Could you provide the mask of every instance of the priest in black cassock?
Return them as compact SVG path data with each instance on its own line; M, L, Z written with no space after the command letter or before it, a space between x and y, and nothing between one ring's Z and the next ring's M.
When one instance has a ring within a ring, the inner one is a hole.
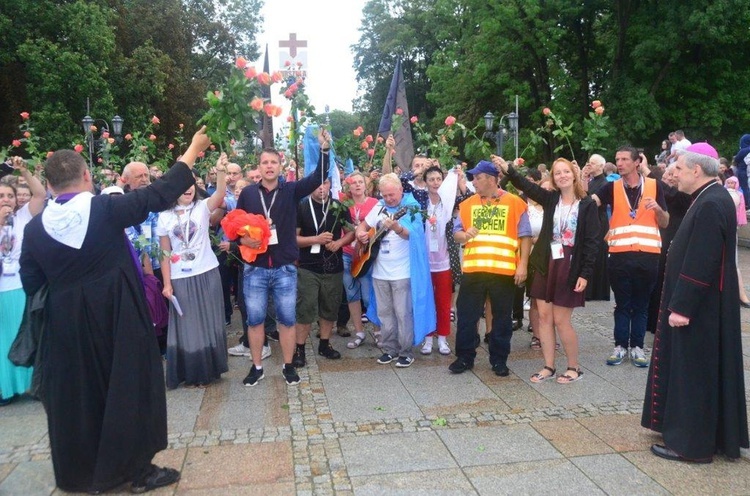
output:
M609 281L608 265L609 246L605 236L609 230L609 218L607 209L603 208L599 210L600 230L598 236L598 248L597 257L595 261L593 274L586 288L586 301L609 301L611 291ZM603 170L606 161L604 157L598 154L592 154L582 171L582 183L589 196L598 192L608 182Z
M641 422L644 427L662 433L664 444L650 447L654 454L666 459L702 463L710 463L714 454L721 453L730 458L740 458L740 447L749 448L743 365L735 243L737 224L734 204L728 193L716 180L718 169L718 155L715 149L706 143L697 143L687 148L678 159L675 170L679 190L692 196L692 202L672 242L667 257L663 291Z
M173 469L156 467L150 463L154 455L167 447L166 401L163 368L146 300L138 260L124 232L124 228L144 222L149 212L165 210L195 182L191 170L197 155L210 145L203 127L194 136L186 153L163 177L148 187L122 195L92 195L92 177L82 156L70 150L58 150L47 161L45 168L47 181L56 198L27 225L22 249L20 274L26 294L33 295L44 285L49 285L45 308L46 325L39 351L42 355L41 399L48 417L49 438L56 483L60 489L73 492L101 492L129 482L131 492L143 492L176 482L181 474Z

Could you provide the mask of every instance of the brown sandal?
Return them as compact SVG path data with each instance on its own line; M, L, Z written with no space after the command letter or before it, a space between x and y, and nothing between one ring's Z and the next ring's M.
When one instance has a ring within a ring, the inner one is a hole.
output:
M558 376L556 382L560 384L569 384L578 380L582 378L583 372L580 368L567 367L567 370L565 374ZM575 372L577 374L575 378L569 375L567 371Z
M531 376L530 380L534 383L540 383L546 380L550 379L554 377L557 369L544 365L543 370ZM542 373L545 369L551 373L548 375Z

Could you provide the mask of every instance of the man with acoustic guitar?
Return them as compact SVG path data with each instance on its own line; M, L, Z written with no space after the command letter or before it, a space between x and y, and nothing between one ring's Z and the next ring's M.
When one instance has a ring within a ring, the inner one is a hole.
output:
M381 322L381 347L384 354L377 360L381 365L395 361L397 367L408 367L414 362L413 345L423 340L425 335L433 330L435 325L435 311L431 285L426 283L429 279L429 269L424 238L424 228L421 215L415 212L419 209L419 205L410 194L404 195L400 179L394 174L386 174L380 179L379 186L382 199L356 228L356 238L362 243L369 243L371 227L384 232L377 255L373 263L373 284L375 291L375 305L369 307L367 313ZM378 308L373 316L373 306ZM395 219L397 211L400 217Z

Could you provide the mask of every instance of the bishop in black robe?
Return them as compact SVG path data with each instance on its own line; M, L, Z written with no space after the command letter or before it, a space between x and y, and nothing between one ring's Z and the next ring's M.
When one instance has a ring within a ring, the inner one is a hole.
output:
M149 212L165 210L195 182L191 170L185 163L178 162L161 178L148 187L122 195L93 195L84 190L60 196L27 225L22 251L20 273L26 294L32 295L46 283L49 287L45 309L46 325L40 349L43 357L41 399L48 417L49 439L56 482L59 488L73 492L104 491L142 477L155 454L167 447L166 399L163 368L139 270L124 228L144 222ZM59 214L53 228L42 217L52 212ZM78 242L69 233L78 230Z
M676 457L664 456L663 446L651 446L655 454L677 460L707 462L718 452L732 458L740 457L740 447L748 448L748 433L741 339L740 312L735 250L736 222L735 207L728 193L709 176L706 181L687 193L692 193L693 201L672 241L667 257L664 284L642 416L642 426L661 433L668 453ZM676 326L670 325L670 316L676 315L689 318L689 323L673 321Z

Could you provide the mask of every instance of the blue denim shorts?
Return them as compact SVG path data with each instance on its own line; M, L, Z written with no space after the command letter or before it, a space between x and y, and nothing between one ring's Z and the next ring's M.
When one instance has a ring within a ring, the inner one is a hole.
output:
M294 326L296 322L297 276L297 267L291 264L275 268L266 268L253 266L245 264L244 269L244 279L243 284L245 301L247 312L247 325L251 327L263 324L266 314L269 294L273 295L277 319L281 325L289 327Z
M351 302L363 300L365 307L368 305L372 288L372 266L365 275L355 279L351 274L352 255L343 254L344 274L344 287L346 294L347 302Z

